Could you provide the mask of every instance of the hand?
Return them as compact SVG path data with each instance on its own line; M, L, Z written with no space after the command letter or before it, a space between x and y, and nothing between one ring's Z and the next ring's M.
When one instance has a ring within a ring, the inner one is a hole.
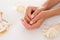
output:
M60 15L60 7L59 7L51 10L42 11L37 15L33 18L32 19L30 22L30 24L32 24L37 23L35 22L43 18L45 21L45 19L56 15ZM32 16L34 16L33 13Z
M44 10L44 7L41 7L40 9L36 7L30 6L32 7L28 7L26 10L26 13L24 19L28 22L30 22L32 18L36 16L38 14L43 10ZM33 15L35 16L30 16Z
M23 21L22 19L22 22L25 27L25 28L30 29L38 28L42 23L44 20L45 19L41 19L37 21L37 22L32 25L30 23L31 20L36 16L43 10L45 9L41 8L39 9L36 7L28 7L26 11L26 13L24 19ZM34 8L33 14L31 14L31 13ZM32 16L33 15L35 16ZM25 21L24 22L24 20L25 20Z
M26 13L24 19L28 22L30 22L31 18L32 11L33 12L38 8L36 7L30 6L26 9Z
M21 21L25 28L29 30L32 29L34 29L39 28L42 23L43 23L44 19L41 19L37 21L37 22L32 25L28 23L27 22L25 19L22 19Z
M26 27L24 28L30 29L34 29L39 28L45 19L49 17L47 16L53 12L46 11L42 11L37 15L35 16L37 17L35 17L29 22L33 22L31 24L29 23L24 19L21 20L23 25Z
M49 12L45 11L41 11L40 13L33 18L32 19L30 22L30 24L32 24L37 23L35 22L41 19L44 19L44 21L47 17ZM32 16L34 16L33 13Z

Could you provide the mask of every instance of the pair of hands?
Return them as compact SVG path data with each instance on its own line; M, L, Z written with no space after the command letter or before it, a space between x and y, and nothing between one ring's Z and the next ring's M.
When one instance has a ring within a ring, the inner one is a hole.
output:
M41 27L40 26L47 17L46 13L47 15L47 11L42 11L45 9L41 8L39 9L36 7L29 7L26 9L26 13L24 19L21 19L22 23L25 27L25 28L29 29L33 29Z

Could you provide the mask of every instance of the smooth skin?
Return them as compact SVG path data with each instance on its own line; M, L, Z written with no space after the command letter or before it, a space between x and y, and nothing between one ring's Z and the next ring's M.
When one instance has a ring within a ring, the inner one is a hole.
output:
M60 7L56 8L52 10L47 10L49 9L59 2L60 2L60 0L51 0L53 1L49 0L48 1L44 3L43 8L38 9L38 7L29 6L26 11L26 13L24 19L21 20L23 24L25 27L25 28L30 29L40 28L38 27L42 24L45 19L53 16L58 15L60 14ZM32 11L33 11L33 12L32 13Z

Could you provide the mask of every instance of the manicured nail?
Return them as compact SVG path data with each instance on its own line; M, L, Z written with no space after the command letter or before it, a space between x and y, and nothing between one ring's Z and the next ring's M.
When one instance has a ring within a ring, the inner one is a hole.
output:
M31 15L31 18L35 17L33 16L35 15Z
M30 21L30 25L31 24L34 22Z

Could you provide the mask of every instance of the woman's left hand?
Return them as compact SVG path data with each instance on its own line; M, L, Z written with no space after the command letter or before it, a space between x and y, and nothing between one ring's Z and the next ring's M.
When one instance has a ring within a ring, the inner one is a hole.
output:
M33 18L32 19L30 22L30 24L34 24L35 23L39 20L44 19L45 20L47 18L48 14L47 13L49 12L45 11L41 11L40 13ZM31 16L33 16L32 14Z

